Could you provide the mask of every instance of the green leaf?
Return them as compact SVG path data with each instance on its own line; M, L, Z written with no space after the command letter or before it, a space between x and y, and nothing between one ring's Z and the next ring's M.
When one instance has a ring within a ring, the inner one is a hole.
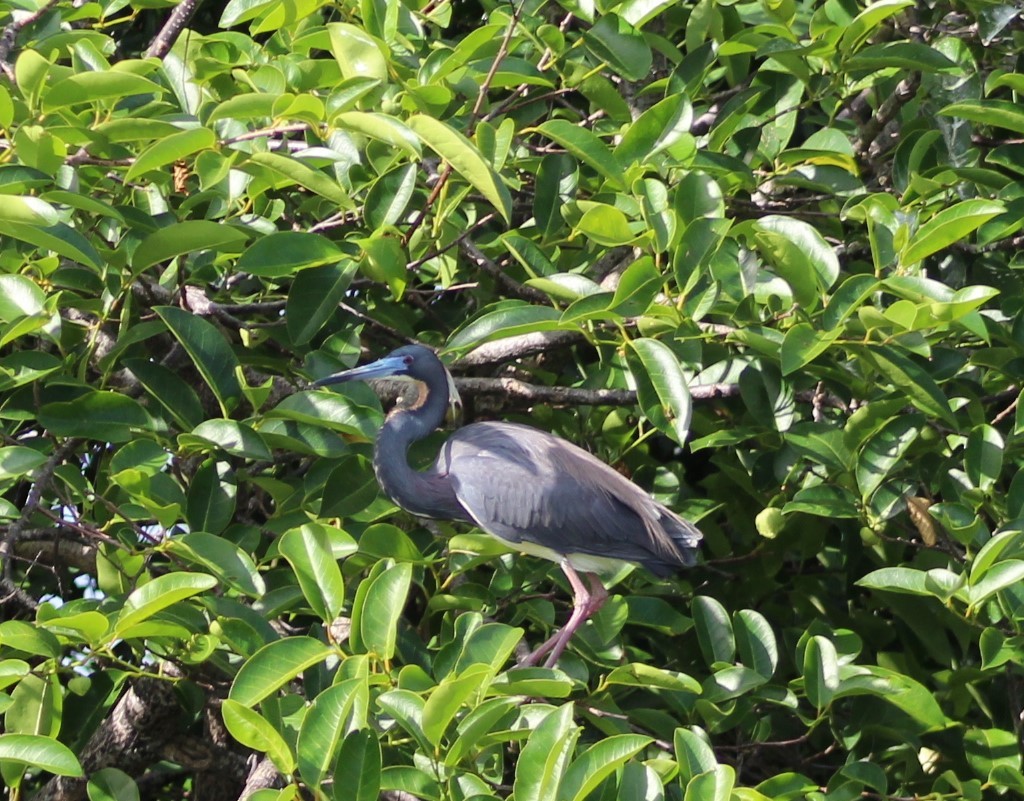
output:
M985 572L984 577L977 582L970 585L968 593L970 608L975 609L996 593L1007 589L1020 583L1024 578L1024 561L1015 559L1009 559L997 563L992 568Z
M368 685L365 678L350 678L326 688L315 698L304 716L298 736L297 749L298 767L304 781L313 786L320 783L335 762L337 750L350 726L357 725L362 714L358 707L365 708L368 702Z
M803 659L803 673L805 693L808 699L820 712L830 704L840 684L838 660L835 645L826 637L815 635L807 642Z
M481 750L486 747L489 735L495 731L501 731L510 721L519 702L516 698L492 698L483 702L468 712L458 725L459 736L444 752L444 764L450 767L458 764L467 755Z
M936 49L920 42L895 41L868 45L847 60L843 65L850 70L879 70L892 68L931 73L962 71L959 66Z
M277 94L259 93L247 93L230 97L215 106L206 121L208 125L222 119L250 120L255 119L268 119L272 117L275 104L282 95Z
M946 106L938 111L938 115L956 117L981 124L1004 129L1020 134L1024 134L1024 111L1018 103L1004 100L986 99L961 101ZM977 201L983 203L987 201Z
M999 478L1002 471L1005 444L1002 436L996 428L985 423L973 428L968 436L964 459L964 468L968 478L974 486L984 490L991 490Z
M940 419L955 430L958 426L957 421L950 408L948 400L934 380L925 370L907 356L890 346L875 346L856 349L878 372L898 389L907 393L907 399L922 411Z
M89 241L79 232L63 223L57 223L48 227L39 227L23 223L7 222L4 226L4 235L26 242L46 251L51 251L72 261L97 270L101 269L104 261Z
M336 204L343 209L352 209L353 203L347 191L334 179L327 174L292 157L270 152L257 152L249 155L249 160L238 165L240 169L245 169L247 164L252 164L269 171L289 183L296 184Z
M608 777L628 760L652 742L653 738L635 734L617 734L605 738L588 748L585 752L575 759L565 772L558 790L558 800L563 801L582 801Z
M200 565L223 581L228 586L256 599L261 598L266 592L266 586L250 555L233 543L220 537L201 531L193 531L180 537L171 538L168 542L169 550L196 564Z
M931 596L932 592L926 587L926 580L927 574L923 571L908 567L887 567L875 570L855 582L857 586L914 595Z
M673 740L673 747L679 768L679 779L684 786L695 777L715 770L717 766L717 761L711 747L699 729L695 731L683 728L677 728L674 733Z
M546 306L536 306L523 303L506 304L501 308L487 312L457 329L450 339L448 345L448 350L466 350L489 341L531 332L557 330L565 328L560 323L561 313L556 309Z
M384 570L380 575L363 580L370 581L358 618L353 610L352 627L358 626L362 644L366 651L385 661L390 661L394 655L398 632L398 623L403 610L411 583L412 565L408 563L398 563Z
M349 733L342 743L333 780L333 798L337 801L375 801L380 797L382 758L380 743L375 732L369 729L361 729Z
M854 53L872 35L884 20L899 13L904 9L914 5L913 0L879 0L860 11L855 18L844 27L839 45L840 53Z
M46 629L42 629L24 621L10 620L0 623L0 645L13 650L49 658L59 657L63 650L57 637Z
M759 250L774 269L790 286L797 301L808 308L816 307L824 290L828 290L837 280L840 270L839 261L833 249L824 239L819 231L801 220L775 215L765 215L752 224Z
M802 322L787 329L780 352L782 376L786 376L796 372L822 354L826 352L842 333L841 329L835 329L831 331L824 331L816 330L811 324Z
M234 267L239 272L270 278L289 277L300 270L340 261L344 254L335 243L315 233L293 232L278 232L258 239L242 254Z
M373 183L367 193L364 205L364 216L369 227L373 230L382 229L398 224L405 213L416 189L417 168L415 164L404 164L386 172Z
M325 644L309 637L296 636L272 642L259 649L241 668L236 676L229 692L230 698L245 706L252 707L272 694L295 678L306 669L318 664L336 652Z
M562 706L551 710L531 733L516 763L513 795L516 801L551 801L556 795L580 730L573 722L573 703L567 703Z
M588 50L599 60L605 62L618 73L632 81L637 81L647 76L650 71L653 61L651 50L642 34L626 21L613 13L604 13L584 35L583 40Z
M540 668L521 668L517 667L500 674L490 687L492 692L510 695L522 695L543 698L566 698L572 693L572 683L564 673L556 669Z
M1021 544L1024 539L1024 532L1013 530L1008 530L995 535L986 542L976 554L970 567L970 581L974 583L980 580L989 569L1007 554L1015 555L1021 553Z
M39 421L52 435L68 437L81 437L111 442L121 442L133 439L137 431L151 429L153 421L137 401L120 393L104 391L90 391L71 401L46 404L39 409Z
M701 651L708 665L723 662L732 663L736 652L736 647L733 629L729 616L724 606L717 600L708 596L695 596L691 604L691 611Z
M978 777L986 779L999 767L1020 773L1021 758L1016 736L1012 730L991 728L986 729L972 728L964 733L963 751L968 762ZM1013 781L1019 781L1014 777Z
M91 103L99 101L112 101L111 105L133 95L162 95L165 91L163 87L140 75L114 70L81 71L56 82L46 91L43 100L43 105L46 110L52 110L67 106Z
M7 761L52 773L59 776L80 777L84 775L82 767L74 753L65 745L53 739L39 735L25 734L0 734L0 761Z
M900 265L911 265L965 238L988 220L1006 211L1005 207L1002 203L979 199L971 199L943 208L917 230L900 253Z
M371 460L359 454L348 454L338 460L337 467L330 475L324 489L320 515L324 517L348 518L364 513L380 495L379 487ZM400 552L393 553L389 551L377 555L399 559ZM360 537L360 550L365 551L364 538Z
M188 431L201 423L205 415L200 401L194 389L173 371L155 362L140 358L131 358L122 360L123 366L129 370L139 381L151 398L157 401L183 430Z
M697 680L687 674L661 669L641 663L633 663L617 666L607 676L604 681L610 685L616 684L630 686L645 687L649 689L662 689L695 694L700 694L701 686Z
M219 401L226 417L241 395L241 388L237 376L240 366L235 354L219 329L206 320L176 307L158 306L154 310L190 356L196 367Z
M132 627L152 617L159 612L180 601L211 589L218 585L217 578L207 574L177 572L166 574L153 579L134 591L127 597L116 619L110 638L116 638L126 632Z
M234 739L245 747L267 754L281 773L292 773L296 766L295 758L288 744L279 732L261 715L254 710L230 698L222 702L221 711L225 726Z
M879 288L880 282L872 275L856 274L850 276L843 281L830 298L822 316L822 324L825 330L832 330L839 327L843 323Z
M191 156L199 151L213 148L216 144L216 134L208 128L196 128L182 131L163 137L140 153L126 173L125 180L132 181L151 171L160 169Z
M845 665L840 668L840 686L834 698L868 695L877 698L901 711L912 724L908 729L913 734L937 731L948 727L948 722L932 692L920 683L896 671L876 666L854 665Z
M702 686L702 699L714 704L718 704L738 698L751 692L763 686L766 682L766 678L753 670L741 665L726 665L717 670L705 680Z
M716 765L711 771L697 775L690 780L686 787L683 801L730 801L735 781L735 771L730 765Z
M388 715L407 733L412 736L423 751L429 753L432 749L422 729L422 717L424 705L424 701L418 694L402 689L388 691L380 695L377 700L378 706Z
M190 530L212 534L218 534L225 529L232 520L236 506L237 484L233 472L227 463L210 460L199 467L194 474L188 490L186 509L186 516Z
M302 270L294 279L286 303L286 324L289 335L295 344L303 345L309 342L338 310L339 304L344 297L358 268L357 262L345 258L340 262Z
M88 801L140 801L139 789L135 782L129 775L117 768L110 767L91 772L87 786Z
M11 322L25 317L45 314L45 304L46 296L37 283L26 276L11 274L0 275L0 321Z
M0 480L5 480L13 478L17 478L32 472L47 461L47 456L34 449L23 446L0 447Z
M563 147L573 156L603 176L613 187L620 190L624 189L623 170L616 157L604 142L589 130L562 119L553 119L538 126L535 130Z
M607 204L591 203L574 227L580 233L588 239L607 247L615 247L627 244L637 239L638 232L634 231L626 217L620 210Z
M228 454L242 458L254 460L269 461L274 457L261 436L247 425L233 420L212 418L205 421L193 429L191 433L179 435L179 442L182 446L197 447L205 450L211 447L221 449Z
M420 140L415 132L397 118L385 114L357 111L347 111L335 115L330 122L338 128L358 133L389 145L393 148L403 151L412 158L418 159L421 154Z
M890 477L893 470L902 464L905 453L917 438L924 424L922 416L915 414L909 414L891 419L869 439L858 455L855 474L862 498L866 502L883 482Z
M407 121L409 126L426 145L451 165L454 170L489 201L508 224L511 217L511 196L501 179L474 144L461 133L440 120L424 115L413 115Z
M326 25L329 36L330 48L341 69L342 76L346 79L361 78L372 78L383 81L388 79L388 70L385 51L377 40L361 28L353 24L336 22Z
M578 180L578 169L575 160L566 153L548 153L541 159L536 178L536 189L534 193L533 204L534 218L539 229L545 236L549 236L565 225L561 212L563 204L570 200Z
M324 622L329 623L340 615L345 599L345 585L332 548L329 528L318 524L306 524L285 533L278 542L278 549L290 563L305 597L313 610ZM352 541L352 550L356 547Z
M743 609L734 614L734 634L741 662L764 678L769 679L773 676L778 665L779 658L777 642L772 627L764 616L755 610Z
M60 220L57 211L51 204L40 198L34 196L0 195L0 220L4 223L19 223L32 226L47 227L57 224Z
M637 355L642 372L632 370L637 386L638 400L647 418L661 431L681 444L686 440L692 412L692 405L687 382L676 356L668 346L657 340L648 337L631 340L630 346Z
M146 236L132 254L132 262L135 272L140 273L152 266L192 252L211 250L221 252L238 252L248 238L248 234L230 225L206 220L187 220L161 228Z
M656 155L688 136L693 116L692 107L688 98L682 93L671 95L660 101L646 111L626 128L621 140L614 150L614 155L619 164L626 166L638 163L646 163Z
M480 690L486 680L493 676L493 670L489 665L473 664L456 676L448 676L432 691L424 706L422 717L422 729L427 740L436 748L440 745L443 737L460 708L467 702L472 695Z

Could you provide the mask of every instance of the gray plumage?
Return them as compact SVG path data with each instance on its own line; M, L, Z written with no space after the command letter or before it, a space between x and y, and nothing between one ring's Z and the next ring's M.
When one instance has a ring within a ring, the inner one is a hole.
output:
M502 422L487 422L462 427L445 443L433 469L450 477L457 501L479 527L511 544L530 542L564 555L579 554L638 563L659 577L668 575L680 566L694 564L701 532L654 500L633 483L589 453L567 441L528 426Z
M409 446L442 424L454 385L447 370L433 352L423 346L406 346L371 364L321 379L318 385L393 375L414 380L413 392L403 396L384 422L375 444L374 467L383 491L400 507L421 516L469 521L516 549L559 562L574 588L574 611L567 625L522 661L532 665L548 653L547 666L555 663L575 629L601 607L608 594L595 574L614 570L622 562L637 563L662 578L679 567L695 565L701 532L591 454L555 435L524 425L502 422L475 423L457 430L442 447L435 462L423 472L412 469L406 460ZM576 570L586 575L590 588L585 587Z

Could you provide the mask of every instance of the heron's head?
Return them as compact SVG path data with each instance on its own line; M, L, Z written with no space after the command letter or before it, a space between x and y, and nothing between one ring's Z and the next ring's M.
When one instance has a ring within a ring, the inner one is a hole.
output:
M393 378L411 380L427 386L436 386L439 379L447 383L449 400L453 404L459 403L459 397L452 378L446 367L431 349L420 345L409 345L398 348L383 358L365 365L331 375L314 382L314 386L319 387L354 380L365 380L379 378Z

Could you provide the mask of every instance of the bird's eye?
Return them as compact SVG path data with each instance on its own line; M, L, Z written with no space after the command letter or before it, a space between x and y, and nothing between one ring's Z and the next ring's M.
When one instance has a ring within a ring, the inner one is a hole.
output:
M404 364L407 366L411 366L413 363L413 357L409 356L405 356L403 359Z

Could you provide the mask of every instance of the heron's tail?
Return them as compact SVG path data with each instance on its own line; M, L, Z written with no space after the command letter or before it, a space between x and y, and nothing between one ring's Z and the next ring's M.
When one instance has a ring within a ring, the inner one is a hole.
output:
M699 552L698 546L703 537L702 533L695 526L664 507L660 507L657 521L649 521L652 542L657 543L657 558L643 560L642 565L660 579L675 573L680 567L691 567L697 564Z

